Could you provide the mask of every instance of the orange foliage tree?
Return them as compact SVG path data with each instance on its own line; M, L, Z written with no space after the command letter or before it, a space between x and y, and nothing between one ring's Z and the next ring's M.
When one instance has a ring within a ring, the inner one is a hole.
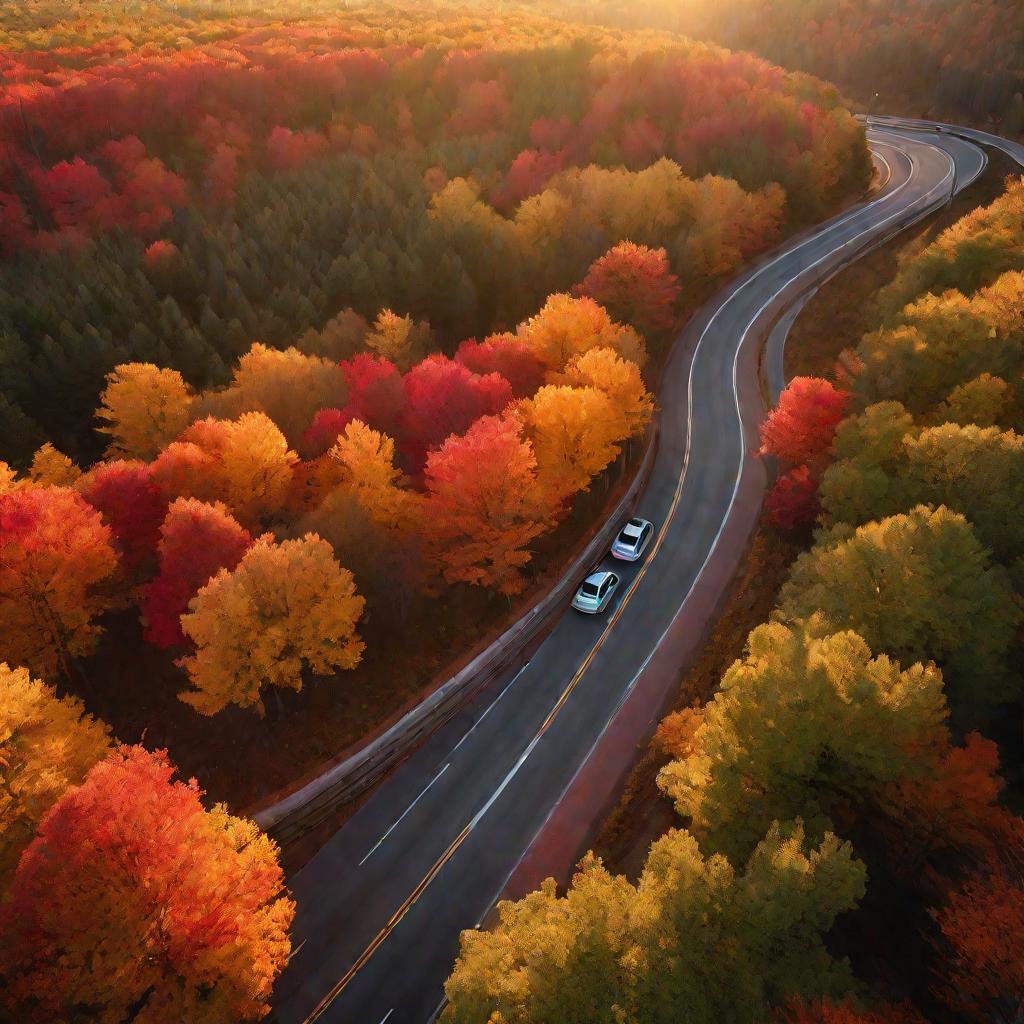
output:
M613 322L605 309L589 297L574 298L565 294L558 293L549 296L545 304L537 314L519 326L517 333L537 359L550 370L561 370L573 356L580 355L592 348L603 347L612 349L641 367L647 358L643 341L633 328Z
M1013 832L1016 818L997 802L1004 785L999 773L999 751L995 743L975 732L967 734L962 747L948 746L931 757L926 770L906 777L885 789L879 796L879 808L883 813L874 817L872 824L884 835L887 861L903 876L912 877L921 871L923 865L942 867L950 854L976 861L991 857Z
M1001 858L989 857L962 882L951 887L935 916L943 939L937 943L942 960L935 984L936 994L958 1018L984 1024L991 1021L1017 1022L1024 1013L1024 845L1024 823L1017 821L1015 850L1000 850Z
M196 653L182 660L194 690L181 694L181 699L203 714L211 716L231 703L264 711L261 696L264 685L301 690L304 666L319 676L358 665L365 647L355 630L366 602L356 592L352 574L338 564L328 543L312 533L302 538L274 544L268 535L257 540L232 572L223 568L192 600L189 613L181 618L182 632L196 644Z
M111 605L111 595L103 589L119 566L111 541L111 530L81 496L68 488L34 487L0 494L0 634L4 656L46 678L71 670L73 658L91 652L102 630L93 620Z
M613 247L603 256L592 263L583 281L573 289L574 294L589 296L606 309L615 320L631 325L646 337L672 328L675 317L675 309L681 289L678 279L672 272L665 248L654 249L624 240Z
M163 752L151 753L137 747L122 747L91 769L82 786L68 790L43 817L36 836L22 857L0 916L0 1002L26 1023L74 1019L84 1006L95 1019L151 1024L179 1021L194 1024L224 1024L266 1016L273 981L287 961L294 904L285 894L276 845L250 821L229 815L223 804L204 810L196 782L173 781L174 769Z
M565 501L577 492L588 488L591 479L609 465L619 452L619 442L630 433L615 405L605 392L593 387L573 387L566 385L547 385L520 405L527 435L533 444L542 486L559 501Z
M234 420L203 419L192 424L179 439L162 452L153 465L154 478L168 497L195 497L205 501L221 500L244 525L258 528L280 513L288 500L294 467L298 460L281 431L268 416L260 412L246 412Z
M808 1001L795 1001L779 1012L776 1019L782 1024L926 1024L923 1017L910 1003L894 1004L881 1004L868 1008L862 1008L851 1000L840 1002L824 999Z
M462 437L451 436L441 448L428 456L426 472L427 497L424 508L424 525L436 561L446 581L493 587L506 595L520 592L526 584L520 569L530 561L529 542L554 527L554 510L539 488L536 459L531 446L522 436L522 420L515 412L500 416L481 417Z

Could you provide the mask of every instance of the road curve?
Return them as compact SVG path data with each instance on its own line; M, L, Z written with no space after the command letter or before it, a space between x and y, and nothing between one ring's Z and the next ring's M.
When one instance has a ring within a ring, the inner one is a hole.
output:
M1000 150L1011 158L1020 166L1024 168L1024 144L981 130L928 120L881 115L859 115L868 126L886 129L893 129L933 135L944 135L961 139L970 143L982 145Z
M765 480L763 463L751 456L764 407L758 379L758 356L774 322L814 285L905 221L939 204L985 165L981 150L961 140L886 129L872 134L872 147L891 171L878 195L788 243L729 284L691 320L673 347L660 392L661 436L657 460L637 511L661 529L645 562L622 569L621 595L605 617L594 619L568 611L517 676L499 680L409 759L289 882L298 905L294 928L296 950L276 989L272 1021L288 1024L317 1020L339 1024L423 1024L435 1013L458 946L459 931L480 922L554 810L572 799L581 768L604 771L606 784L613 785L627 764L602 764L601 743L622 708L654 686L665 686L649 664L684 614L698 630L714 615L714 601L704 595L710 581L728 582L756 519ZM599 807L583 808L591 821Z

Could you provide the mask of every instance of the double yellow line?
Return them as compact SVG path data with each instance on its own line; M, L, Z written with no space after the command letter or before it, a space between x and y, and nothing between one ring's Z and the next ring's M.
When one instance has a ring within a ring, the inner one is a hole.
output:
M312 1024L321 1017L378 949L418 900L427 887L456 852L472 831L474 820L467 824L430 868L414 889L348 970L323 998L303 1024ZM537 731L529 746L533 746L546 733L603 646L659 551L678 508L686 472L685 463L665 522L648 557L611 617L601 635L584 660Z

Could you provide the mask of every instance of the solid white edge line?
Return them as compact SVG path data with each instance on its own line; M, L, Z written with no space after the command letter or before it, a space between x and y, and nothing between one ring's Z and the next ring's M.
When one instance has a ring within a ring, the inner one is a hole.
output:
M692 435L692 395L693 373L699 350L713 323L733 298L741 291L782 259L787 258L821 236L814 235L779 255L758 269L732 293L727 297L715 311L702 332L691 363L688 383L689 391L687 448L677 490L681 489L685 478L689 459L690 439ZM468 830L472 831L509 785L537 745L541 737L536 734L497 788L469 822ZM742 441L742 421L741 417L741 461L731 500L708 555L686 595L674 614L673 620L689 597L704 571L721 537L735 501L744 464ZM749 330L764 311L796 278L791 278L762 306L741 337L733 363L733 388L737 411L740 415L738 392L736 388L736 373L737 359ZM855 215L862 213L882 201L890 199L913 181L911 177L894 191L864 206L859 207L833 224L831 228L837 228ZM667 628L628 685L626 694L632 689L642 672L667 633ZM614 713L608 719L586 758L581 761L573 776L573 780L589 760L596 746L614 718ZM801 275L812 269L849 244L844 242L801 271ZM874 232L895 217L904 214L907 210L899 210L892 216L858 234L855 239ZM920 198L927 198L952 175L950 171L940 184ZM623 696L615 709L622 707ZM661 532L665 532L670 524L666 523ZM914 206L922 200L915 200Z
M759 309L741 336L733 358L732 384L740 438L740 461L730 501L708 553L687 593L673 615L674 620L696 587L716 549L732 512L747 461L745 457L743 423L738 390L738 359L748 334L766 308L796 281L844 248L869 234L873 234L890 222L928 199L952 177L955 171L955 162L942 148L925 143L918 143L943 154L949 162L951 168L939 183L904 209L899 210L835 247L783 284ZM821 237L820 230L757 268L724 299L711 315L701 334L691 360L688 379L687 440L682 469L675 492L681 492L687 474L692 437L693 379L699 352L714 322L735 297L779 262L792 256ZM542 738L536 734L494 792L470 820L466 830L471 833L486 813L500 797ZM906 154L911 163L911 176L893 191L855 208L823 227L832 232L866 211L892 199L912 183L917 165L912 154ZM616 713L671 628L671 622L630 682L616 706ZM439 777L450 765L449 761L360 863L364 863ZM577 777L615 717L614 712L606 721L586 758L581 761L568 785ZM876 134L899 138L883 130L873 129ZM670 521L660 531L661 536L667 531Z

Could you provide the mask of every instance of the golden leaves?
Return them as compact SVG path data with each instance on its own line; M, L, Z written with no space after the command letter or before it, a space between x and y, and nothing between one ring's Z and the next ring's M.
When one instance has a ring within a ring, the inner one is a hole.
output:
M96 417L106 423L98 430L111 436L111 453L133 458L150 459L179 435L189 422L193 397L181 374L177 370L163 369L147 363L120 364L107 377L107 382Z
M189 613L181 617L183 631L196 645L196 654L181 660L195 689L180 696L204 715L212 715L231 703L262 710L262 690L266 684L300 691L305 666L318 676L357 666L365 646L354 629L366 603L356 592L352 574L337 564L329 544L312 533L302 538L276 544L268 537L261 538L251 547L234 571L221 570L192 600Z
M68 787L80 783L89 769L106 753L109 743L108 727L84 712L83 703L72 697L58 698L53 688L30 676L27 669L11 667L0 661L0 882L13 871L21 852L32 838L36 825L46 811Z

